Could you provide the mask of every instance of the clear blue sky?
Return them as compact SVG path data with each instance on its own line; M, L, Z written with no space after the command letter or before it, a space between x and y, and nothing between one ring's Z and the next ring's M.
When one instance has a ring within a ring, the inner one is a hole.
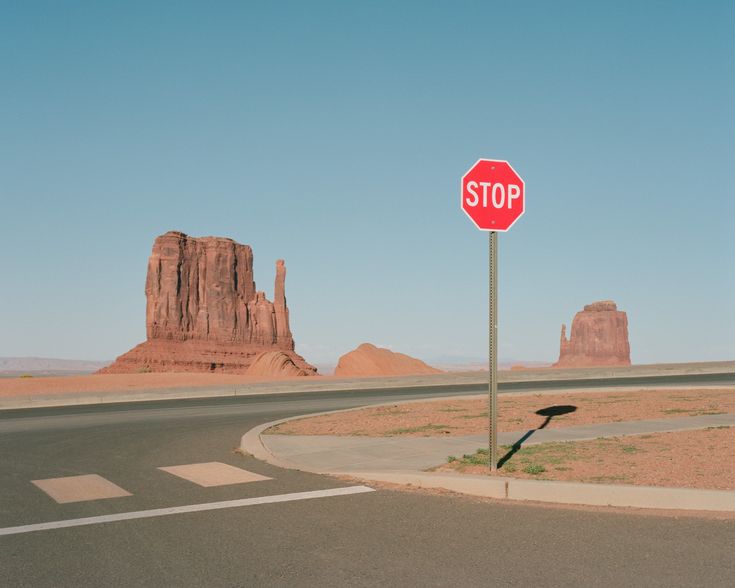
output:
M459 178L478 157L507 158L527 182L527 214L500 241L500 357L552 361L558 354L559 329L587 302L611 298L628 314L634 363L735 359L735 182L732 171L735 148L735 4L731 2L275 2L28 2L0 2L0 355L111 359L145 338L143 283L153 237L173 228L194 235L225 235L254 247L257 286L272 295L275 258L288 261L287 293L298 350L313 362L328 362L365 340L429 359L483 357L486 352L487 240L459 210Z

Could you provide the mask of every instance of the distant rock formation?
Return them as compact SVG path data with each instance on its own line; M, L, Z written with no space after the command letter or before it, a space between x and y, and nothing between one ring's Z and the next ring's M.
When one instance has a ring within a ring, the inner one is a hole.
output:
M277 260L274 302L267 301L264 292L257 291L253 277L253 254L251 248L227 238L213 237L194 238L180 232L171 231L156 238L149 260L145 291L147 301L146 324L147 340L120 357L111 365L99 371L106 373L125 373L145 371L180 371L245 373L258 355L266 351L280 351L292 361L293 365L306 374L315 374L317 370L294 351L295 347L289 324L289 316L285 295L286 268L283 260Z
M577 313L573 319L570 339L566 335L566 325L562 325L559 360L552 367L561 367L627 366L631 364L627 316L625 312L618 310L614 301L600 301L585 306L583 311Z
M360 376L414 375L443 373L438 369L434 368L419 360L404 354L393 352L388 349L380 348L368 343L363 343L354 350L340 357L334 375L343 377Z

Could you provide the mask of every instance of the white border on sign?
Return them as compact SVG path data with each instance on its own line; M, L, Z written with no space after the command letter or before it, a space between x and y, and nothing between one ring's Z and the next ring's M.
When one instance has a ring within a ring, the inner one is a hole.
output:
M508 232L516 222L520 218L525 214L525 182L523 179L507 160L499 160L480 158L467 170L460 180L460 192L461 196L460 201L460 208L468 217L479 230L489 232ZM466 210L463 205L464 200L464 196L463 192L464 188L464 181L466 177L480 162L499 163L505 163L516 175L523 185L524 202L524 206L523 210L506 229L486 229L479 226L473 218Z

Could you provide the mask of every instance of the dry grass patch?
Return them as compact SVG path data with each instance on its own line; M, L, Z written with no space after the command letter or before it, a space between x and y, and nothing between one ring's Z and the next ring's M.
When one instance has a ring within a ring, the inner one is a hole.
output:
M712 427L704 430L661 433L613 438L603 438L587 441L546 443L526 446L511 455L499 470L497 474L529 479L573 481L593 483L618 483L657 486L735 490L735 427ZM460 458L449 456L448 463L436 469L489 475L487 449L479 449L476 453ZM513 449L505 445L499 453L500 460Z

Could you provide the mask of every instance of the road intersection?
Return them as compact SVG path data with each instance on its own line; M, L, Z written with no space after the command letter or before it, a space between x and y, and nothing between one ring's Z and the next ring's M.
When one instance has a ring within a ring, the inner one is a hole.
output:
M655 517L616 513L501 504L458 497L387 490L351 491L357 484L331 477L278 468L238 452L240 436L255 425L299 414L451 393L397 390L277 396L11 411L0 415L0 529L98 517L110 517L93 524L0 536L0 585L15 586L205 586L298 585L309 586L439 585L692 586L729 586L735 571L731 548L735 543L734 521ZM59 504L31 481L96 474L123 489L129 495ZM159 468L218 463L265 478L257 481L205 486ZM179 508L175 515L132 518L129 514ZM186 511L187 507L246 501L237 506ZM312 499L284 501L283 496L317 492Z

